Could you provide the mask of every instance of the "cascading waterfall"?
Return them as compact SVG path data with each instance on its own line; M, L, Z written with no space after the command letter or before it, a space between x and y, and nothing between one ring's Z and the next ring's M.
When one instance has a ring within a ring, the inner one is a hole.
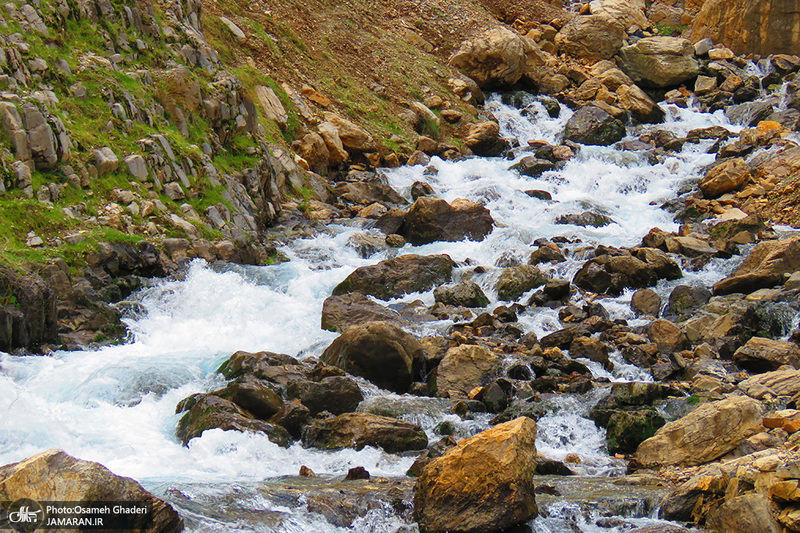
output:
M198 530L345 531L326 522L318 515L262 497L252 485L295 474L303 464L322 475L341 475L354 466L365 465L373 475L402 476L415 458L390 455L372 448L327 452L305 449L298 444L284 450L261 435L211 430L182 447L174 436L176 402L193 393L218 389L224 381L213 372L236 350L284 352L301 358L319 354L337 336L320 328L321 305L334 286L356 268L399 253L448 254L457 262L484 265L487 272L472 277L497 305L492 288L498 259L509 254L525 262L536 239L566 236L569 252L586 245L632 246L654 226L673 232L678 226L660 206L698 176L715 155L705 153L708 143L687 144L681 152L665 156L663 162L650 165L645 154L606 147L585 147L562 168L531 179L508 169L520 159L480 158L451 162L434 158L428 167L406 167L386 172L389 183L406 197L414 181L426 180L440 197L450 201L463 196L488 206L497 224L491 235L481 242L441 242L377 253L365 260L348 243L349 238L366 229L332 223L323 234L290 243L281 250L291 261L275 266L210 266L195 260L181 281L163 281L135 295L135 313L125 320L132 336L128 344L81 352L58 352L49 357L0 355L0 465L13 462L55 446L77 457L101 462L117 474L133 477L170 501L176 501ZM539 451L557 460L575 452L584 459L583 474L619 473L621 465L603 451L603 433L582 415L600 398L595 392L581 397L550 398L550 411L539 421ZM542 104L531 97L524 115L493 95L486 106L500 120L503 134L525 146L530 139L557 142L571 112L563 107L559 117L551 120ZM438 423L451 422L460 438L488 428L489 416L466 422L449 413L443 401L392 395L361 381L369 403L374 397L393 403L402 417L420 423L433 440ZM238 490L254 510L275 512L284 518L275 526L242 525L206 510L198 501L213 506L216 496ZM735 131L720 111L711 115L667 105L667 123L628 130L636 136L651 128L668 129L681 136L693 128L721 125ZM352 531L396 531L401 524L391 511L377 509L353 523ZM541 336L560 328L556 311L538 310L520 315L522 327ZM599 228L555 224L560 214L600 211L615 222ZM649 376L612 354L616 369L610 373L592 364L595 376L618 380L648 380ZM713 261L701 271L689 273L679 283L713 283L731 270L731 262ZM630 291L602 302L613 318L635 319L629 310ZM570 258L563 264L542 267L555 277L571 278L582 262ZM523 190L540 189L552 194L552 202L530 197ZM536 522L536 531L558 531L550 517ZM405 297L433 304L431 292ZM665 295L677 282L661 282L656 290ZM444 321L434 328L445 329L452 323Z

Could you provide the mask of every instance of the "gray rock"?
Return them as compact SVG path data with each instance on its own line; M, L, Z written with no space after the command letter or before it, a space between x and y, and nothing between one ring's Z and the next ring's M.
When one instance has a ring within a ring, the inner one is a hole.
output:
M135 177L141 181L147 180L148 170L146 161L142 156L135 154L131 154L124 159L130 173Z
M103 175L117 170L119 166L119 159L109 147L105 146L93 151L93 155L96 167L99 175Z
M563 138L583 144L607 146L621 140L625 135L625 127L621 122L599 107L592 105L587 105L576 111L566 124Z

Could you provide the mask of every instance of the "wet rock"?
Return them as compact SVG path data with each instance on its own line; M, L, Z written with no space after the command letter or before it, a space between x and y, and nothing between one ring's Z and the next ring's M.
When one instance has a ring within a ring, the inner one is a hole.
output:
M570 357L575 358L585 358L600 363L609 371L613 366L608 357L608 346L598 339L590 337L581 336L576 338L570 343L569 350Z
M459 48L450 59L449 63L477 83L479 87L508 87L518 82L522 76L530 70L531 66L544 63L544 59L535 42L530 38L522 36L504 28L496 28L486 32L477 38L463 42Z
M541 159L535 156L524 156L519 162L509 167L509 170L516 170L519 174L531 177L537 177L547 171L555 169L556 165L552 162L545 159Z
M406 474L411 477L419 477L421 474L425 466L429 464L431 461L440 457L448 450L455 446L457 443L455 439L451 436L445 436L442 439L428 447L415 461L409 469Z
M767 119L774 112L773 102L768 100L753 102L747 102L740 104L726 107L725 111L725 115L732 124L739 124L750 127L756 126L760 122Z
M414 378L414 367L424 359L422 348L418 341L411 335L390 322L378 321L351 327L331 344L323 353L321 357L322 361L342 369L350 374L363 377L381 387L395 392L406 393Z
M453 286L449 286L439 287L434 290L434 297L435 301L446 305L470 307L484 307L488 305L489 301L480 287L475 283L471 281L465 281Z
M293 367L302 368L304 371L298 371L298 375L304 377L308 374L305 366L301 366L300 362L289 355L270 352L251 352L239 351L234 354L217 369L217 372L221 374L227 379L233 379L248 375L261 379L269 379L275 367Z
M696 286L678 285L670 294L666 309L667 315L678 316L706 304L712 296L711 291L701 286Z
M382 305L357 292L328 297L323 303L321 323L321 327L326 330L342 333L351 326L361 325L368 322L385 321L402 324L406 322L397 312Z
M564 133L564 138L577 143L592 145L610 145L622 139L625 135L625 127L622 123L600 107L593 105L588 105L581 108L573 114L567 122Z
M651 248L640 248L635 250L635 256L609 250L609 253L603 253L585 263L573 278L573 283L582 289L603 294L620 294L626 288L643 288L655 285L658 279L675 279L680 278L682 274L678 265L670 258L658 250Z
M421 181L416 181L411 185L410 193L413 199L416 200L421 197L434 196L435 193L431 185L425 182Z
M566 214L558 216L555 221L555 224L570 224L578 226L586 227L590 226L595 227L603 227L615 222L612 219L606 215L589 211L584 212L579 214Z
M633 293L631 300L631 309L638 315L648 315L656 317L659 316L662 302L661 301L661 297L656 292L651 289L640 289Z
M307 408L312 416L327 411L335 415L351 412L355 410L364 398L362 393L356 382L352 378L344 376L328 376L319 381L299 380L292 381L286 385L286 398L291 399L297 399Z
M699 75L699 65L694 56L694 50L691 42L685 39L673 37L650 37L638 40L635 44L622 47L618 54L620 68L636 83L645 87L664 88L677 86Z
M497 283L496 289L499 299L506 301L515 301L524 293L545 283L546 278L537 267L529 265L521 265L504 269Z
M243 409L251 414L256 418L267 421L281 409L283 402L279 394L278 394L262 382L252 378L248 379L239 380L229 383L225 389L213 393L220 397L231 401Z
M66 501L77 502L110 501L144 503L151 507L149 512L131 519L131 527L139 530L156 533L170 533L182 531L184 526L182 518L169 504L149 493L133 479L116 475L99 463L74 458L61 450L51 449L18 462L0 467L0 498L7 501L14 501L25 498L40 502L51 501Z
M539 475L546 475L569 476L576 475L575 472L560 461L545 459L538 462L536 468L536 473Z
M744 160L740 158L727 160L711 169L700 182L700 188L706 198L716 198L723 194L737 189L747 182L751 175L750 168Z
M309 409L298 400L288 401L283 403L280 409L268 422L283 427L294 439L301 440L302 430L308 423L311 417L311 413Z
M784 365L790 365L796 368L800 367L800 348L794 343L781 341L758 337L752 337L745 345L736 350L732 359L747 370L755 373L774 371Z
M576 16L562 27L556 37L555 41L560 50L568 55L577 58L594 60L611 59L622 47L625 34L625 28L618 20L602 15Z
M362 449L366 446L378 447L389 453L396 453L413 450L422 450L427 446L428 442L424 431L417 425L394 418L365 413L346 413L339 416L313 422L303 431L303 445L328 450L347 448Z
M606 431L606 442L610 454L622 453L627 454L635 452L638 446L643 442L654 435L658 429L665 425L664 418L656 410L640 409L627 411L618 411L612 414L605 425Z
M369 480L370 476L369 472L362 466L357 466L359 467L350 468L347 474L344 479L345 481L362 480Z
M565 256L558 247L558 246L553 243L547 243L542 245L532 253L528 261L528 264L533 265L537 265L541 263L559 263L565 261Z
M291 444L291 439L287 431L281 427L253 418L245 411L231 401L209 394L202 394L194 400L188 410L179 421L176 430L176 435L185 446L191 439L201 436L204 431L211 429L233 430L246 432L265 433L271 441L281 446L287 447ZM183 404L178 407L189 407L189 404Z
M772 241L764 241L757 244L745 260L732 275L716 283L712 289L715 295L732 293L736 292L749 293L761 288L769 288L783 283L784 274L789 274L800 269L800 237Z
M742 440L761 431L762 408L760 402L748 397L730 397L725 400L704 404L681 419L669 423L657 431L653 437L644 441L638 448L631 461L631 468L650 468L668 465L701 465L714 460L735 448Z
M385 300L399 297L405 294L430 290L433 287L451 281L452 271L455 265L451 258L446 255L438 255L424 256L410 254L379 262L375 265L358 268L343 281L335 287L332 294L336 296L353 292L358 292Z
M456 199L451 204L442 199L422 197L416 200L405 217L401 233L412 245L420 245L438 241L460 241L466 239L477 241L483 240L493 229L494 221L490 214L488 209L473 201L462 199Z
M482 346L470 345L462 345L448 349L435 372L435 389L439 396L455 398L466 398L474 388L486 385L500 372L500 358Z
M470 126L465 142L472 152L476 155L484 157L496 157L501 155L508 147L508 143L500 137L499 125L491 121L486 121Z
M537 514L532 478L536 468L536 423L528 418L523 417L501 424L463 441L426 466L415 487L414 504L414 519L429 532L461 531L489 531L502 530L530 519ZM469 469L462 468L464 464L472 465Z

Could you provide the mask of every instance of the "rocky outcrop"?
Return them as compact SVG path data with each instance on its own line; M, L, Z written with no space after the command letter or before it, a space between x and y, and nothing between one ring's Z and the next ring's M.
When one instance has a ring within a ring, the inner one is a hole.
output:
M12 502L23 498L41 502L49 501L78 502L136 502L145 503L152 507L148 513L134 516L125 528L150 533L170 533L183 531L183 520L170 505L145 490L133 479L116 475L99 463L78 459L61 450L51 449L21 461L0 467L0 498Z
M353 292L358 292L386 300L415 292L427 291L436 286L450 281L455 264L449 256L443 255L422 256L410 254L393 259L382 261L374 265L358 268L333 289L333 295L337 296Z
M0 351L11 351L18 348L38 347L44 343L58 343L56 296L53 291L41 277L33 273L25 274L19 273L7 266L0 265Z
M493 229L494 221L487 209L476 202L464 199L456 199L451 204L442 199L426 197L420 197L413 204L406 215L400 232L410 244L419 245L440 241L458 241L466 239L477 241L483 240Z
M764 56L771 54L791 53L797 50L800 43L800 16L793 2L785 0L771 0L755 3L744 0L706 0L692 23L692 39L698 41L704 38L711 38L713 42L723 44L738 54L754 53Z
M462 442L425 466L415 486L414 499L414 517L423 529L432 533L498 531L528 520L537 514L537 510L532 479L536 470L536 423L529 418L521 417L494 427Z
M366 413L349 413L313 422L303 432L303 444L307 446L328 450L347 448L362 449L366 446L378 447L390 453L397 453L407 451L424 449L428 443L425 433L418 425L393 418Z
M625 127L623 123L598 106L588 105L581 108L573 114L567 122L564 133L564 138L577 143L592 145L610 145L622 139L625 135Z
M746 259L732 275L716 283L713 287L714 294L727 294L737 292L749 293L757 289L771 287L782 283L785 275L800 269L800 238L791 238L774 241L763 241L756 245Z
M707 403L679 420L669 423L657 431L655 435L640 444L631 460L631 468L650 468L669 465L680 465L684 466L701 465L718 458L732 450L744 439L762 430L762 410L761 403L751 398L734 396L717 402Z
M674 37L649 37L637 41L635 44L623 47L618 54L620 68L636 83L645 87L664 88L677 86L699 75L699 64L694 57L694 48L688 40Z
M351 327L331 344L323 353L321 357L322 361L342 369L350 374L363 377L383 388L401 393L407 392L415 376L414 371L415 367L419 367L424 357L421 346L415 338L392 323L377 321Z
M464 42L450 59L450 64L460 70L467 76L474 80L480 87L510 87L520 80L523 75L531 70L534 66L544 64L544 59L535 41L504 28L495 28L475 39Z

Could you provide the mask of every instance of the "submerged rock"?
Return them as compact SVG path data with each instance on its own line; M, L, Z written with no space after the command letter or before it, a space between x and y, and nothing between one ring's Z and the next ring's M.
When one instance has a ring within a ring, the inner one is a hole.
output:
M533 480L536 469L536 423L528 418L522 417L499 425L460 442L441 457L430 462L424 469L415 487L414 502L414 517L427 532L476 532L501 530L530 519L537 514Z
M183 531L183 520L170 505L145 490L133 479L116 475L99 463L78 459L61 450L51 449L19 462L0 467L0 500L11 501L25 498L40 502L50 501L79 502L111 501L144 503L152 507L148 513L131 518L131 528L148 533L170 533Z

